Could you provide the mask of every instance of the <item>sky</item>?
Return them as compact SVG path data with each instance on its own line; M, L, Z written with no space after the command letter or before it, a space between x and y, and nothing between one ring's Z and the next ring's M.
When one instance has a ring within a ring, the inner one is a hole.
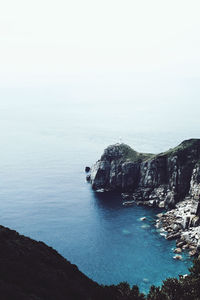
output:
M81 0L33 0L9 0L0 2L0 89L31 88L59 88L65 90L74 100L86 99L90 101L101 101L102 99L115 102L140 100L145 103L150 100L156 105L157 101L166 102L175 102L187 107L189 100L194 106L198 105L200 92L199 86L200 72L200 20L199 16L200 6L199 0L150 0Z
M100 132L104 128L117 131L123 129L124 134L129 131L137 134L141 132L154 134L160 132L159 137L169 141L169 145L175 145L181 140L193 137L199 137L200 85L200 16L200 0L103 0L99 1L95 0L8 0L0 2L0 122L7 122L1 124L1 134L7 134L7 124L14 130L22 120L28 121L31 128L36 125L42 110L45 127L45 120L51 118L53 123L52 114L57 114L57 119L63 119L62 127L67 131L89 123Z

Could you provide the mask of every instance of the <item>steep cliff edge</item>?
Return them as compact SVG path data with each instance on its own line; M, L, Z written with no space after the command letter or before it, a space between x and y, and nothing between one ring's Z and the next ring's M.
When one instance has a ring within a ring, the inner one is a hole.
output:
M188 194L197 197L200 195L200 139L191 139L183 142L176 147L158 155L138 153L126 144L118 144L112 145L105 149L103 154L100 159L91 167L91 171L87 179L91 182L93 190L103 189L106 191L117 190L121 192L128 192L135 201L144 201L148 202L152 205L163 207L174 207L176 203L184 199Z
M1 226L0 227L0 299L5 300L103 300L140 300L175 299L183 300L194 299L199 299L200 295L199 285L200 269L200 260L196 260L188 276L181 276L180 279L170 278L164 281L162 287L158 287L152 286L148 295L141 294L137 286L130 287L125 281L117 285L105 286L100 286L79 271L77 267L69 262L50 247L41 242L37 242L31 239L18 234L17 232Z
M37 242L31 239L18 234L16 231L0 226L0 299L5 300L30 300L42 300L91 299L99 299L97 295L101 294L101 289L99 285L91 280L77 269L78 268L65 259L50 247L41 242Z

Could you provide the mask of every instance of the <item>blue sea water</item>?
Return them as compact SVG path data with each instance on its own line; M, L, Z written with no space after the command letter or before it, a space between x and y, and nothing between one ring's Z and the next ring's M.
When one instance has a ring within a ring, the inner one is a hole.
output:
M70 261L78 266L80 270L97 282L103 284L116 284L123 281L139 285L142 291L147 291L152 284L159 285L168 277L187 273L191 262L186 255L182 261L174 261L172 248L176 245L173 241L167 241L155 229L155 216L158 211L148 208L134 206L126 208L122 206L122 199L117 193L97 193L91 190L91 186L85 181L84 167L90 165L98 159L107 145L118 142L120 137L127 143L139 151L150 152L160 152L174 146L186 138L197 136L195 126L187 127L182 127L173 131L173 126L168 128L159 126L153 118L149 124L149 109L143 111L142 116L127 107L106 103L96 105L90 102L69 100L66 95L40 91L35 92L17 90L13 92L5 90L2 94L0 105L0 135L1 139L0 158L0 224L15 229L21 233L37 240L41 240L53 247ZM139 219L144 216L148 218L144 222Z

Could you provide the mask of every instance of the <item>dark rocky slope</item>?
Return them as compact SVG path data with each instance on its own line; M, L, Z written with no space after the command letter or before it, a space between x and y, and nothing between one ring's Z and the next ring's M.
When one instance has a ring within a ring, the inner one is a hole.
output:
M0 226L0 299L3 300L93 300L196 300L200 299L200 260L196 261L188 276L181 276L179 280L174 278L168 279L163 283L162 287L157 287L152 286L147 296L141 294L137 286L130 287L127 283L121 283L115 286L100 286L81 273L75 265L73 265L61 256L54 250L41 242L37 242L29 238L25 237L10 229Z
M141 201L147 201L152 205L156 205L162 207L173 207L178 202L184 199L187 195L198 196L200 193L200 139L191 139L183 142L177 147L166 152L155 155L138 153L125 144L116 144L108 147L104 152L101 158L92 166L90 175L86 178L91 182L93 189L115 190L122 192L129 192L134 200Z
M102 288L79 271L77 267L66 260L54 250L41 242L37 242L29 238L25 237L10 229L0 226L0 299L5 300L12 300L16 299L23 300L44 300L89 299L100 299L101 292Z

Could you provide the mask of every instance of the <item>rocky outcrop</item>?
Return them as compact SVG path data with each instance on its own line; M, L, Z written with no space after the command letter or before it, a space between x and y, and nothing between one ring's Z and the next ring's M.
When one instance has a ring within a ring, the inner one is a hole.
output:
M198 200L199 199L200 191L200 162L197 162L197 163L194 168L192 174L190 185L189 195L194 198Z
M170 210L165 213L158 214L158 218L156 224L157 228L161 229L162 235L165 235L166 239L171 240L176 239L177 248L173 251L176 253L180 253L184 250L188 250L190 255L190 256L194 256L198 254L200 250L200 218L198 210L199 210L199 201L188 197L183 201L177 203L175 208Z
M138 185L139 181L140 165L143 160L151 156L150 154L142 154L138 153L132 149L128 145L122 144L117 144L108 147L104 152L100 160L95 163L91 168L90 181L94 190L103 188L106 190L133 191Z
M135 151L127 145L123 144L116 144L108 147L104 152L100 160L91 167L91 171L87 178L91 182L93 190L103 189L106 191L117 190L121 192L128 192L132 200L148 202L152 205L169 208L174 207L176 203L182 200L189 195L198 198L200 194L200 139L191 139L183 142L175 148L163 153L156 155L139 153Z

